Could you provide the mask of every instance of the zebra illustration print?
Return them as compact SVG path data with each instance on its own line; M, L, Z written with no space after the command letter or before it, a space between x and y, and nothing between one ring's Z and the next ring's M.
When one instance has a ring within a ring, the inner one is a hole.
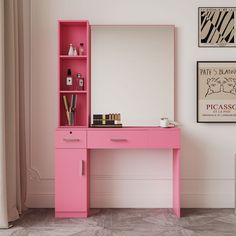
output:
M199 8L199 46L206 47L216 46L221 47L229 47L236 46L235 29L235 14L236 8Z

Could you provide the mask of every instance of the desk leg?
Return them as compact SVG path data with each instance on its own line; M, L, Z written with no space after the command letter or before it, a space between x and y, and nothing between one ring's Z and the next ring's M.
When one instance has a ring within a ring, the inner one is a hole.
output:
M178 218L180 217L180 149L173 149L173 209L175 213Z
M88 216L90 216L90 151L91 150L87 149L87 181L86 185L87 191L86 189L87 197L87 208Z

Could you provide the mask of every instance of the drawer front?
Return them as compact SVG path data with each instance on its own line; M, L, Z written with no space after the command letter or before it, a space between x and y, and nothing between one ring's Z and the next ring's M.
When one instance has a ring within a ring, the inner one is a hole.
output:
M153 131L149 131L148 134L148 147L151 148L180 148L180 131L178 130L173 131L170 129L165 129L162 131L163 130Z
M67 130L65 131L56 131L55 144L56 148L86 148L86 131L79 131Z
M147 133L144 131L123 131L119 130L115 131L101 131L97 130L99 131L88 131L88 148L95 149L114 149L119 148L117 149L137 148L146 148L147 146Z

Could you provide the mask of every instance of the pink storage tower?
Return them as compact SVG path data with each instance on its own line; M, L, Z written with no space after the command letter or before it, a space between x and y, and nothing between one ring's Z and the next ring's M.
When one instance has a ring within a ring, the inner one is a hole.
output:
M58 118L59 122L59 127L56 132L55 161L55 213L56 217L87 217L89 208L88 203L89 190L88 187L89 175L88 173L89 159L88 151L86 147L86 131L83 129L89 127L90 110L90 26L88 21L58 21L59 43L59 74L59 98L58 102L59 106L59 114ZM84 80L84 89L79 91L77 86L68 86L66 83L67 72L69 68L71 70L73 81L79 72ZM71 101L72 95L76 95L76 106L73 110L73 125L69 122L67 110L64 101L65 96L68 104L68 111L72 110ZM78 56L68 56L70 43L77 48ZM79 55L79 47L82 42L84 46L84 51L83 55Z

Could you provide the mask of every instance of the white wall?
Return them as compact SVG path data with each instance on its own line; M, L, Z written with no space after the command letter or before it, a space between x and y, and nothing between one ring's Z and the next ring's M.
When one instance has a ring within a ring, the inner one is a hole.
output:
M196 60L235 60L236 49L232 48L198 48L197 35L198 20L197 11L199 6L235 6L235 0L216 1L204 0L199 1L193 0L172 1L142 0L102 0L98 1L84 0L31 0L31 57L32 61L31 74L31 113L29 127L31 131L31 139L28 160L28 180L27 203L29 207L40 207L53 206L53 152L54 130L57 124L57 49L58 45L57 24L57 19L88 19L91 24L175 24L177 28L177 59L177 77L175 101L176 109L176 118L182 125L181 178L181 199L183 207L233 207L234 192L233 157L236 152L236 129L235 124L196 124ZM118 207L124 206L137 207L168 207L171 203L171 183L170 154L166 151L128 151L93 151L91 166L91 203L93 207L109 206Z

